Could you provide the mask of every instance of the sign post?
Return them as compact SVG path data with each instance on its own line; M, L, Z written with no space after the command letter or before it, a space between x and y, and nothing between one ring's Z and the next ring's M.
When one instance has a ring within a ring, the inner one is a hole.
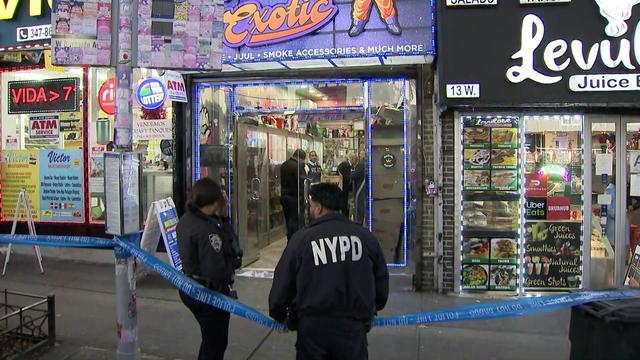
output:
M30 235L36 235L35 226L33 219L27 189L22 189L19 193L11 231L11 235L15 235L16 229L21 207L23 207L27 221L28 230ZM9 262L13 244L9 243L6 249L6 254L2 272L2 276L5 275L7 266ZM34 245L33 247L39 266L41 273L45 273L42 264L42 256L38 245Z
M144 232L143 232L140 245L142 249L150 253L155 254L160 236L162 236L169 259L171 265L178 271L182 271L182 263L179 254L177 239L176 228L178 221L178 215L172 198L168 198L156 201L150 205L145 223ZM138 279L147 275L147 271L139 267L138 272Z

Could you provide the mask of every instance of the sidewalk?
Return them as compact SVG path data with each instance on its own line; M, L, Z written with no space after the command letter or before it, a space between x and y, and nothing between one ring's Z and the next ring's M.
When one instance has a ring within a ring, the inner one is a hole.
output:
M373 329L369 336L370 359L501 359L510 360L543 358L547 360L568 359L570 346L568 339L570 313L568 309L559 312L525 317L483 321L446 323L432 326L411 326ZM45 259L45 275L40 275L32 256L12 255L6 277L0 280L0 288L43 295L51 293L56 295L57 325L57 346L34 353L29 359L56 360L91 360L114 359L117 342L115 326L114 266ZM144 359L195 359L200 340L200 333L194 317L182 304L175 289L156 274L138 282L138 304L139 340ZM409 292L410 278L392 275L392 294L383 315L422 311L473 303L480 301L472 298ZM232 316L227 360L245 360L269 331L241 318ZM280 360L295 359L295 333L282 334L272 333L252 360ZM239 278L236 284L242 301L265 313L271 280Z

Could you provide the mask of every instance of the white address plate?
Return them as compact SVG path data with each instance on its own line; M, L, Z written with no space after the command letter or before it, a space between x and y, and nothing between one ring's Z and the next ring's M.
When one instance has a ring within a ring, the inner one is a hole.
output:
M458 6L493 6L497 5L498 1L499 0L447 0L445 4L449 7Z
M24 42L42 40L46 40L51 39L52 28L50 23L45 25L26 27L20 27L16 29L17 42Z
M446 94L447 98L480 98L480 84L446 84Z

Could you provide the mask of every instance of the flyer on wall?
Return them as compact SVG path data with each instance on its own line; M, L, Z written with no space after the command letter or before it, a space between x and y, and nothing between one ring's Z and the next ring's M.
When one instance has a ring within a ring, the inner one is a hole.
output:
M29 150L3 150L1 153L2 159L1 163L2 191L2 219L14 219L15 215L15 210L19 194L22 189L26 189L29 197L32 216L34 221L39 221L39 209L40 191L38 174L39 172L39 151L34 149ZM21 211L20 215L20 220L26 220L25 214Z
M56 0L53 5L51 18L52 26L52 55L53 63L57 65L84 65L107 66L111 64L111 11L111 1L101 0L85 0L81 1L71 0Z

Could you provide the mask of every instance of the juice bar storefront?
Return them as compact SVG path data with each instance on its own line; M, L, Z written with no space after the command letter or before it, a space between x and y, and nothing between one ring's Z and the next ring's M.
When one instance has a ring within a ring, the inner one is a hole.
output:
M604 288L622 285L633 249L640 239L640 175L638 167L640 128L638 112L638 88L634 81L640 60L631 50L640 16L635 8L630 19L605 16L621 9L601 9L596 2L575 1L570 3L523 6L515 2L503 2L491 8L475 9L452 9L441 3L442 24L439 81L443 128L443 147L451 149L454 154L451 173L444 175L454 178L453 206L445 209L445 215L456 218L451 230L454 236L445 239L445 245L455 249L446 272L453 274L449 289L456 291L519 293ZM470 62L464 60L477 53L487 54ZM500 29L480 25L500 22Z
M250 3L233 1L225 5L225 63L221 77L193 77L193 95L195 100L191 118L193 130L193 179L209 176L225 185L232 201L231 214L245 253L244 266L254 269L274 269L286 244L286 225L280 198L280 166L297 148L306 151L308 165L313 152L322 171L317 181L337 183L348 195L348 212L351 219L371 229L380 240L388 263L403 268L410 264L409 248L416 228L415 212L418 187L417 127L423 96L417 79L431 74L427 66L433 59L434 49L431 25L433 10L427 0L396 0L393 16L402 27L400 32L376 16L365 22L366 32L351 32L351 3L316 2L327 18L308 31L295 30L296 36L279 37L278 33L240 32L254 22L237 22L238 13L251 10ZM288 5L283 3L267 6L276 8Z

